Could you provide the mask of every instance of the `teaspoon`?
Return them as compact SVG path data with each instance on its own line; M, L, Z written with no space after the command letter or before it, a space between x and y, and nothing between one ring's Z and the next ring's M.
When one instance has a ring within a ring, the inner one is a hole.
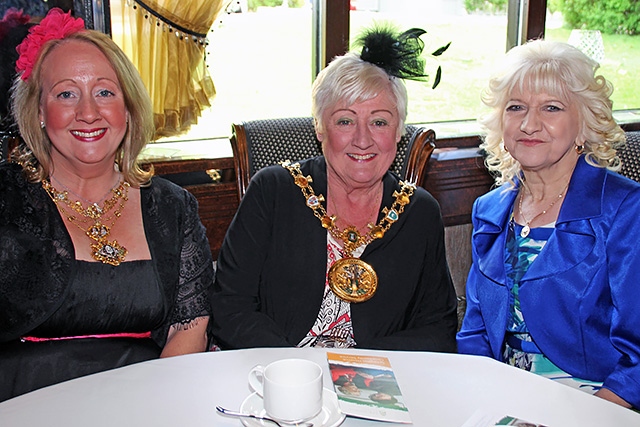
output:
M268 421L273 423L280 427L298 426L301 427L313 427L313 424L308 422L291 422L277 421L271 418L258 416L253 414L246 414L239 412L229 410L224 408L220 406L216 406L216 410L221 413L226 415L239 417L252 418L257 420Z

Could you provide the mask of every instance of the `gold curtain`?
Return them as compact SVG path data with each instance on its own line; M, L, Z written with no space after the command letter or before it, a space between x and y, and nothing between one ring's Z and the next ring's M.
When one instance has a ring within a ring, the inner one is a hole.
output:
M191 125L196 124L202 110L209 106L215 94L215 87L206 67L205 60L206 36L211 26L223 7L224 0L122 0L122 34L119 39L114 31L114 38L136 66L152 98L157 138L185 133Z

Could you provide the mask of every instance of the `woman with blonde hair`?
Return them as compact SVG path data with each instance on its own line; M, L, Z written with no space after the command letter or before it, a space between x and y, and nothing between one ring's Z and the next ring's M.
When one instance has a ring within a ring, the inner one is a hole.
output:
M19 55L12 97L13 114L24 143L12 153L11 162L0 165L0 385L0 401L58 382L154 358L204 351L208 346L209 292L213 279L213 265L205 230L199 219L196 200L189 192L140 168L138 155L154 133L151 101L134 66L108 36L85 28L82 20L53 8L17 48Z
M640 251L633 230L640 226L640 185L614 172L619 166L616 150L624 141L624 133L612 118L611 85L603 76L594 74L599 65L577 49L565 43L537 40L512 49L490 82L482 99L492 111L481 120L487 132L482 147L487 151L487 164L500 186L477 200L473 207L472 264L466 287L467 311L457 340L460 353L484 355L561 381L625 406L640 407L640 314L636 306L640 291Z

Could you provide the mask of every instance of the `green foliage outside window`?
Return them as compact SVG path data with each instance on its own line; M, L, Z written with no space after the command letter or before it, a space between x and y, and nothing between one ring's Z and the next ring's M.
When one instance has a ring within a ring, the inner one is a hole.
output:
M480 12L485 13L501 13L506 11L507 9L508 0L465 0L464 2L465 8L468 13Z
M559 10L562 12L565 22L570 28L599 30L604 33L611 34L615 34L636 35L640 34L640 1L636 0L601 0L597 1L589 0L560 0L560 6Z
M305 4L305 0L248 0L248 7L250 11L255 11L259 7L269 7L282 6L283 1L287 1L289 7L301 7Z
M640 35L640 0L547 0L548 8L551 13L558 11L562 13L566 25L570 28L599 30L604 33L609 34ZM464 0L465 9L469 13L504 13L508 6L508 0ZM271 0L276 3L282 0Z
M562 0L547 0L547 8L550 13L554 13L561 10Z

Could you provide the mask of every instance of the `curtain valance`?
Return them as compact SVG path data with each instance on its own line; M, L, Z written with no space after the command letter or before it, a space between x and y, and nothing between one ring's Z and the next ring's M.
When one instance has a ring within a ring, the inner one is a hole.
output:
M156 129L156 137L173 136L186 132L199 118L203 109L209 106L215 94L215 88L205 63L206 36L223 6L223 0L124 0L122 4L122 37L118 40L114 30L114 38L136 66L152 98ZM112 15L114 29L117 24Z

